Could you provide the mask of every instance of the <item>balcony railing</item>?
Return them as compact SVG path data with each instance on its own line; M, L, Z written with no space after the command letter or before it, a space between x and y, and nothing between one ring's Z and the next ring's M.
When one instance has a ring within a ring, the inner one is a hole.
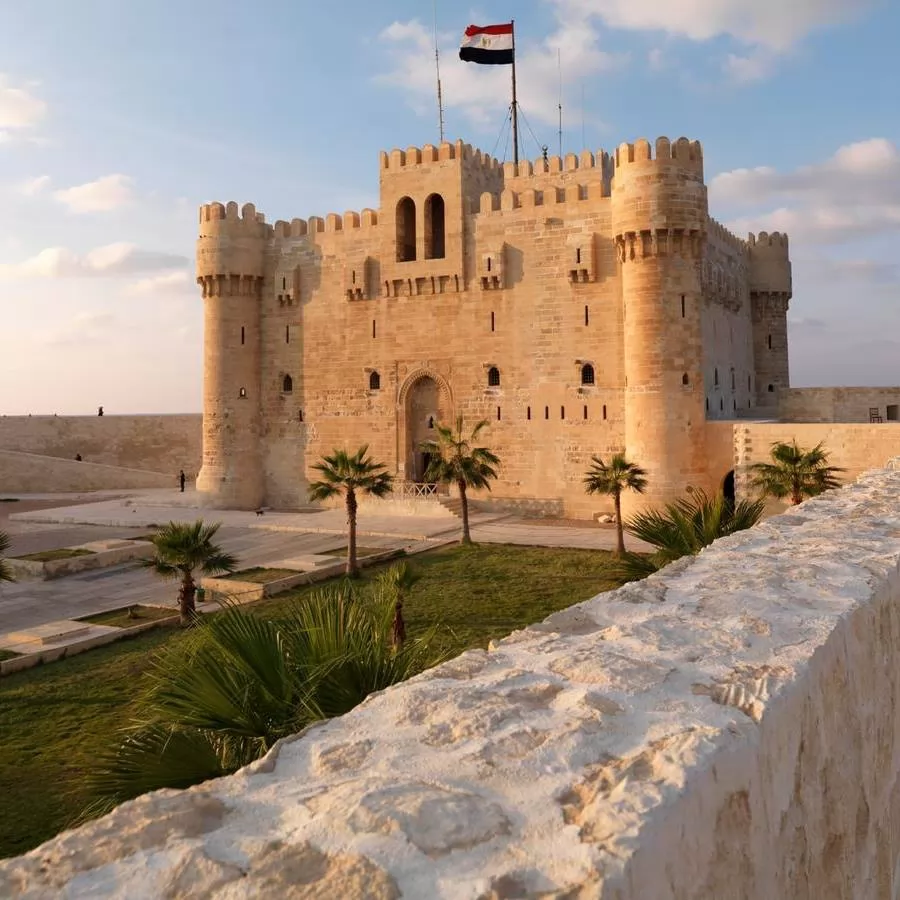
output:
M394 495L403 498L428 497L437 497L439 490L439 485L434 483L401 482L394 486Z

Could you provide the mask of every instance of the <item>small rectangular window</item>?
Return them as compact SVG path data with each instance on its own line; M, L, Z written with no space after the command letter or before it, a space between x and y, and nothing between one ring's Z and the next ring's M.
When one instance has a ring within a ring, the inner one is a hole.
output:
M549 406L545 406L545 420L549 420Z
M588 420L588 409L587 405L584 405L583 410L583 416L584 420Z
M561 419L564 420L565 418L565 407L563 406L561 406Z
M528 405L526 414L527 420L531 421L531 407L529 406Z
M602 407L602 419L605 420L607 419L607 406L604 404Z
M376 337L376 320L372 320L372 338L375 339Z
M303 414L303 410L301 409L299 410L298 411L298 418L299 422L303 422L304 420Z
M244 345L245 343L245 327L241 325L241 344Z
M290 343L290 325L286 325L285 328L285 337L286 343Z
M497 419L498 421L501 420L501 407L498 406L497 409Z
M681 315L684 319L686 315L686 300L685 295L681 295Z
M491 332L495 332L495 314L493 310L491 313Z
M588 305L585 305L584 310L584 322L585 326L589 326L589 309Z

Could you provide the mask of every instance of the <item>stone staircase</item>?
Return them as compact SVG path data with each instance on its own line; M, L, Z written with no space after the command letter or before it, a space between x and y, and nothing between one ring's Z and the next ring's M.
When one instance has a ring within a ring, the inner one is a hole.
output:
M461 518L462 501L458 497L438 496L437 499L439 504L458 518ZM471 500L470 502L470 513L471 511Z

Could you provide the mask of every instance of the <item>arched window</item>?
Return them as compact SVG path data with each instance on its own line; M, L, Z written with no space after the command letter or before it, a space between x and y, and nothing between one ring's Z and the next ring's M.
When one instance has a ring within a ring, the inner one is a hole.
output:
M774 386L773 384L769 384L767 390L769 391L767 392L773 393L774 391Z
M282 391L285 393L291 393L293 389L293 384L292 377L288 374L283 376Z
M416 210L414 201L408 197L404 197L398 203L396 211L396 258L399 262L416 260Z
M380 374L376 371L372 371L369 376L369 390L374 391L380 390Z
M432 194L425 200L425 259L441 259L445 257L445 205L442 196L438 194Z
M429 430L434 429L434 417L430 416L428 420L428 426L427 426Z
M245 388L241 387L239 390L239 398L246 398L247 396L247 392Z
M714 370L714 385L717 386L719 385L719 375L718 370L716 367Z
M690 383L689 375L685 372L682 377L682 385L687 387Z
M501 383L499 369L496 367L491 367L488 372L488 387L499 387Z
M595 385L595 374L593 366L590 364L584 364L581 369L581 385Z
M736 388L736 381L735 370L731 368L731 388L733 392Z

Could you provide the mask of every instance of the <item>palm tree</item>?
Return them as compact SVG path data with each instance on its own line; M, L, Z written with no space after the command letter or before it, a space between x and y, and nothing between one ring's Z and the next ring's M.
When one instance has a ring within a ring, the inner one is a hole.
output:
M331 456L325 456L313 468L322 474L322 479L309 485L309 498L314 501L325 500L344 492L348 524L348 550L346 571L347 577L357 577L359 572L357 557L357 492L383 498L392 491L392 476L385 471L385 466L367 457L368 445L363 445L352 456L345 450L335 449Z
M196 584L193 576L198 571L206 576L233 572L237 566L237 559L232 555L223 551L213 540L222 523L206 524L201 519L191 523L170 522L159 530L152 539L156 555L142 563L164 577L180 579L178 599L181 625L188 626L194 623Z
M425 479L434 482L456 485L460 493L462 522L463 526L461 544L468 545L472 544L469 523L467 488L490 490L490 480L498 478L496 468L500 463L499 458L486 447L473 446L477 441L479 433L489 424L487 420L479 421L468 436L464 435L464 419L461 414L456 420L455 430L441 424L436 424L438 439L422 443L422 451L432 455L425 474Z
M587 493L591 494L595 493L611 495L614 500L617 535L616 556L620 556L625 552L623 526L621 511L621 495L624 490L630 490L640 494L644 492L647 486L646 471L636 464L628 461L623 453L612 455L609 466L598 456L592 456L592 466L583 479Z
M789 497L792 505L800 504L805 498L816 496L826 491L840 486L840 480L835 476L845 469L828 465L828 455L821 442L812 449L800 448L795 439L792 443L776 442L772 445L771 453L772 463L756 463L750 469L755 474L751 485L764 495L780 499Z
M624 580L637 580L655 572L677 559L698 553L718 539L752 527L759 522L765 507L764 500L733 502L722 494L710 497L704 491L691 489L687 497L666 505L663 510L647 510L633 516L625 526L631 534L656 548L655 552L648 556L632 553L625 553L611 565L611 572Z
M233 772L266 754L279 739L298 733L309 724L348 712L372 693L402 681L441 661L445 655L435 647L435 629L395 649L391 638L394 604L377 595L371 600L358 597L348 581L315 592L293 603L274 621L235 606L202 620L183 640L162 650L151 662L144 690L138 698L133 721L123 729L119 743L102 755L87 781L97 800L83 815L93 817L134 796L164 787L182 788Z
M394 613L392 624L392 645L396 648L401 647L406 639L406 628L403 616L403 605L413 585L418 581L420 576L404 562L399 562L378 574L376 581L376 589L380 598L385 604L393 605Z
M11 571L4 558L10 547L10 538L6 532L0 531L0 582L5 581L11 582L15 581Z

